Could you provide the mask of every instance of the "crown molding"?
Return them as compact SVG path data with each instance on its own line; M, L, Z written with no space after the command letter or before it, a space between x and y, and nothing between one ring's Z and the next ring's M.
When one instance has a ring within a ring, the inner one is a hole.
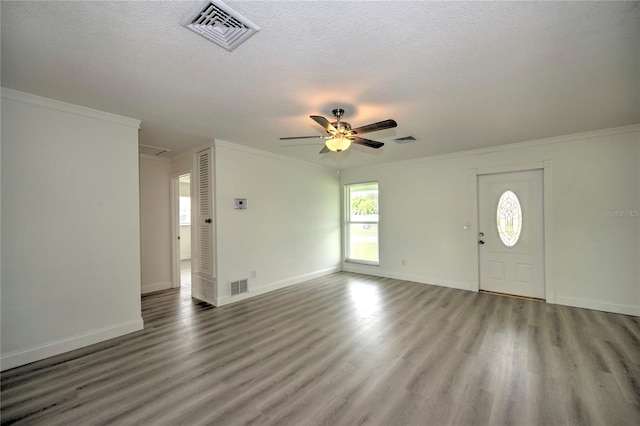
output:
M388 167L400 167L405 165L423 162L434 161L487 154L522 149L524 149L552 144L557 144L611 136L623 134L634 133L640 132L640 124L629 125L617 127L546 138L542 139L498 145L437 155L419 157L411 159L366 166L341 169L344 170L364 170L373 168Z
M141 121L139 120L130 118L85 107L56 100L35 95L3 87L1 89L1 98L43 107L68 113L109 122L133 128L140 129Z

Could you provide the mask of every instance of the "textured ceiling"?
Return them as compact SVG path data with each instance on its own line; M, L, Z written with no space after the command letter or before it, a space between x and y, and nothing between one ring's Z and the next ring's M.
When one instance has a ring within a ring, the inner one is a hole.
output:
M347 168L631 124L640 123L640 10L638 2L579 2L273 1L227 1L229 5L261 27L261 31L230 53L178 25L193 2L1 2L2 86L143 120L140 143L172 149L175 153L215 138L331 166ZM345 153L318 154L323 141L303 140L282 146L280 136L321 135L323 130L307 116L314 114L329 116L334 107L345 108L345 120L356 126L391 118L398 122L398 128L366 135L387 144L380 151L356 146ZM418 140L411 144L397 145L392 139L412 135Z

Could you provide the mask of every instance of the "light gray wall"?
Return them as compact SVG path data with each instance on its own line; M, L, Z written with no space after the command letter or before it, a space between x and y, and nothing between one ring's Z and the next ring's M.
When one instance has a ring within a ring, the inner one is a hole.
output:
M215 152L215 174L217 229L218 304L221 305L340 270L340 189L336 170L251 149L223 141L216 141ZM229 287L230 281L249 278L250 294L231 297ZM246 198L248 208L244 210L235 210L234 198ZM251 278L251 271L255 271L255 278Z
M640 315L640 218L637 213L640 208L640 133L637 126L605 130L541 141L359 169L345 170L341 173L342 184L366 181L380 181L380 266L374 267L344 263L345 270L465 289L477 288L477 243L474 210L475 191L473 170L552 161L551 209L550 225L553 231L552 259L554 291L550 298L558 303L629 314ZM468 230L462 229L465 222L474 225Z
M166 160L141 156L139 161L140 165L140 199L141 265L141 292L145 293L167 289L171 288L171 265L172 261L170 247L171 242L170 227L170 176L171 163Z
M140 294L140 247L137 138L139 121L13 91L2 89L2 226L1 314L2 370L141 329Z

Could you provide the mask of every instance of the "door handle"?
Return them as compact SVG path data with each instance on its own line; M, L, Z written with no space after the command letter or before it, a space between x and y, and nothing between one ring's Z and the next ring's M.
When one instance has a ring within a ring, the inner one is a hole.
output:
M486 243L482 240L480 240L477 242L481 245L485 244Z
M212 219L211 218L207 218L206 220L205 218L205 223L210 224L212 223Z

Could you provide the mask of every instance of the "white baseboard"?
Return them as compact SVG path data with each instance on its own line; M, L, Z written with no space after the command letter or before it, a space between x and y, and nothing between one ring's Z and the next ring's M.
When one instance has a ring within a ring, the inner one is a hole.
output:
M463 290L476 291L473 287L472 283L468 283L444 280L406 274L399 274L377 269L373 270L371 266L363 266L351 263L345 263L343 270L349 272L408 281L459 289ZM555 295L555 299L546 302L569 306L596 310L627 315L640 316L640 307L638 306L616 304L612 303L578 298L566 297Z
M640 316L640 306L623 305L606 302L584 299L560 296L556 295L555 302L557 304L575 307L584 308L608 312L627 315Z
M2 371L13 368L67 352L137 331L141 330L145 327L141 318L129 322L117 324L112 326L95 330L68 338L51 342L32 348L1 355L0 360L0 371Z
M346 272L350 272L380 277L389 278L420 283L470 291L475 291L472 287L472 283L454 281L409 274L403 274L382 270L372 268L368 266L363 266L353 263L345 262L343 269Z
M219 297L217 301L219 303L215 306L222 306L233 303L283 288L328 275L341 271L340 266L337 266L293 277L263 285L257 288L252 288L251 284L251 280L249 280L249 292L234 296Z
M164 282L160 282L144 284L141 287L141 294L145 294L158 291L166 290L172 288L172 284L171 281L166 281Z

